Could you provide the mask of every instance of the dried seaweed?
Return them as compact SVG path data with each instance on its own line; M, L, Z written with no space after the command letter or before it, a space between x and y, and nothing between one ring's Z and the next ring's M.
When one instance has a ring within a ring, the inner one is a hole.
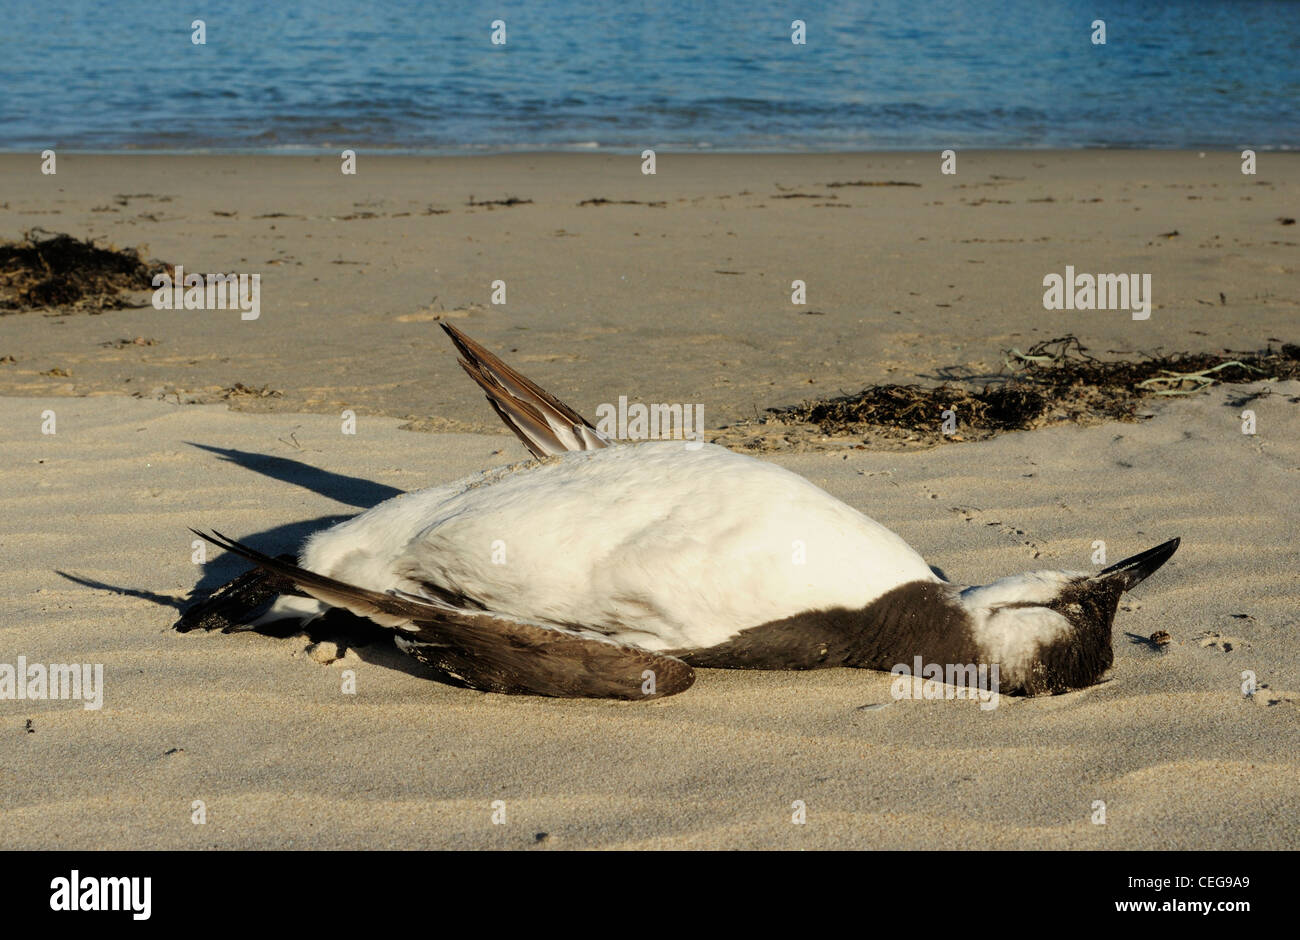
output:
M939 434L944 411L952 410L964 431L994 432L1029 429L1066 421L1085 422L1101 419L1134 420L1141 402L1149 397L1193 394L1214 384L1300 378L1300 346L1285 343L1277 352L1271 346L1261 353L1184 353L1105 362L1090 355L1077 337L1070 335L1038 343L1025 352L1015 349L1006 351L1006 378L973 391L950 384L933 387L917 385L873 385L854 395L807 402L788 408L767 409L781 420L812 423L826 434L843 434L876 427Z
M129 292L150 290L153 275L168 269L160 262L145 262L138 249L99 248L91 239L79 239L67 234L31 229L20 240L0 243L0 314L54 308L65 311L119 309L130 305L124 295Z

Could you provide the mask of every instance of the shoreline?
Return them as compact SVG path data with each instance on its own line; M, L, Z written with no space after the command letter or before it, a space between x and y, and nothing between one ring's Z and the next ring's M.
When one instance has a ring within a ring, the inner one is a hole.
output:
M949 148L883 147L876 149L772 149L752 148L734 149L707 147L680 149L637 146L590 146L575 144L569 146L538 149L485 149L480 150L408 149L397 147L377 147L357 151L366 156L434 158L521 156L525 157L587 155L639 156L645 149L654 149L659 155L771 156L853 156L932 155ZM83 149L52 146L60 154L100 157L124 156L175 157L337 157L342 149L354 149L340 146L285 147L278 149L202 148L179 150L120 147L115 149ZM1122 153L1192 153L1239 154L1240 150L1219 145L1153 146L1083 144L1072 146L1046 145L1038 146L952 148L963 154L1020 153L1066 153L1097 152ZM1250 147L1260 153L1281 154L1300 152L1300 145L1260 145ZM0 157L32 155L33 148L0 148Z

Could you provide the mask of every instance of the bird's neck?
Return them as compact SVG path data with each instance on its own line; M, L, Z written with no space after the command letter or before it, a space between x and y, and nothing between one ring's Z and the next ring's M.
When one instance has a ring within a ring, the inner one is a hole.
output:
M973 632L971 615L961 605L956 587L942 581L914 581L902 584L878 598L857 614L858 623L847 652L846 665L888 671L901 664L913 669L918 657L925 664L975 664L981 660Z

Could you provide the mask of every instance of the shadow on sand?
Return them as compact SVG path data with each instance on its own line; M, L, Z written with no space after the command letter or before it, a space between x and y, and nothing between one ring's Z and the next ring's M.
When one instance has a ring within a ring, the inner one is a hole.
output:
M352 649L363 661L461 687L465 684L430 668L398 651L391 641L393 632L346 611L334 609L304 627L297 620L282 620L263 625L254 631L264 636L286 638L305 632L312 643L333 642L339 647L339 656ZM403 491L368 480L327 471L290 458L188 442L193 446L262 476L292 484L345 505L365 510ZM201 617L204 606L221 588L250 570L246 561L226 553L203 564L202 575L187 597L180 598L133 587L110 584L58 570L59 576L83 586L138 598L178 611L183 616L172 626L185 632ZM239 535L241 541L271 555L294 553L310 534L351 517L347 514L324 516ZM246 611L250 620L269 603ZM244 632L234 623L221 632Z

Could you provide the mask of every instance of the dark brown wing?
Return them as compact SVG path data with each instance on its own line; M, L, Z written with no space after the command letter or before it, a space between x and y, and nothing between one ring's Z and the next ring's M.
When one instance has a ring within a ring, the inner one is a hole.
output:
M445 616L417 624L419 631L415 636L398 636L397 646L419 661L476 689L494 692L562 697L606 698L640 701L671 696L692 686L695 671L680 659L603 640L562 632L515 619L481 612Z
M459 609L437 598L371 591L312 572L281 558L273 558L218 533L192 532L214 544L239 555L322 601L354 611L398 630L397 645L414 658L471 687L487 691L560 697L593 697L641 701L672 695L691 687L695 671L679 659L588 634L554 628L490 612Z

